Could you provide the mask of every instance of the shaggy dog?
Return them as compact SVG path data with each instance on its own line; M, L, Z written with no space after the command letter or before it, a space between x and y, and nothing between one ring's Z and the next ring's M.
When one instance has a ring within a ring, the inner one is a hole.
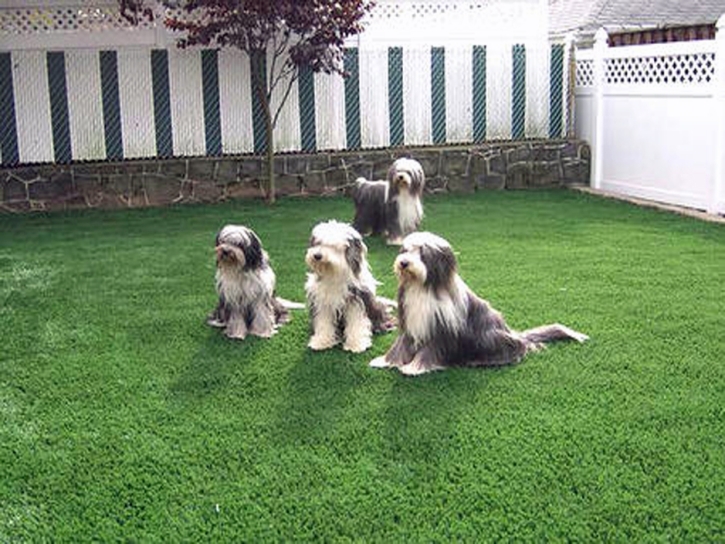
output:
M372 274L366 258L367 248L358 232L349 225L335 221L319 223L313 228L305 260L310 271L305 285L312 332L308 345L312 350L322 350L330 348L341 342L344 350L358 353L364 351L371 346L373 333L388 331L394 326L388 310L388 303L395 303L375 296L377 283Z
M407 158L398 158L389 169L386 181L371 181L358 177L353 194L355 213L353 227L364 235L370 234L386 236L389 244L400 244L403 237L417 230L423 216L422 195L425 183L425 175L422 166L415 160Z
M215 246L216 258L216 288L219 298L217 306L207 320L208 324L214 327L224 328L227 338L243 339L249 334L269 339L276 331L278 326L289 321L289 309L305 307L301 304L293 303L275 296L275 274L270 265L267 253L263 250L259 237L249 228L236 225L226 225L217 233Z
M499 312L492 308L488 302L475 295L457 273L457 263L452 249L447 241L431 233L419 232L405 238L400 253L394 263L394 270L399 280L398 307L399 336L386 354L371 361L370 366L378 368L397 367L402 374L416 375L453 366L498 366L516 363L527 353L542 348L545 342L568 339L584 342L587 336L560 324L547 325L519 332L510 329Z

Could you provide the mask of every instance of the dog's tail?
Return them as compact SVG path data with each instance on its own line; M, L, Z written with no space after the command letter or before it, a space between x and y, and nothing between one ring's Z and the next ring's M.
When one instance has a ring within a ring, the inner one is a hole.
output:
M290 310L294 310L305 309L305 304L291 301L280 297L276 297L278 302L280 303L283 308Z
M587 335L558 323L541 326L525 330L520 333L523 338L534 344L541 344L554 341L563 340L573 340L582 343L590 338Z

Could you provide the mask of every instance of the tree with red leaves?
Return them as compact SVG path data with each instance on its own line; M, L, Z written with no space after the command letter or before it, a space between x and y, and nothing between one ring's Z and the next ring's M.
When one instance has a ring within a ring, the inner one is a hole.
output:
M273 134L281 111L299 75L301 68L308 68L315 72L344 75L343 46L346 39L363 31L363 17L373 8L374 0L180 0L163 0L165 7L182 7L182 13L168 10L163 22L168 28L182 33L176 44L182 48L191 46L232 47L247 53L251 64L252 86L264 115L268 180L267 195L270 202L275 202ZM136 22L141 18L154 19L154 9L140 0L120 0L121 14L129 21ZM282 97L272 109L273 92Z

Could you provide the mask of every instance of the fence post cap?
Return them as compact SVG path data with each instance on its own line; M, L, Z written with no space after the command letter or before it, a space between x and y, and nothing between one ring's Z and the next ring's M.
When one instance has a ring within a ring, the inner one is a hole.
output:
M716 23L716 28L719 30L725 28L725 13L719 17Z
M601 27L596 31L595 36L595 42L605 42L608 38L608 34L606 30L602 27Z

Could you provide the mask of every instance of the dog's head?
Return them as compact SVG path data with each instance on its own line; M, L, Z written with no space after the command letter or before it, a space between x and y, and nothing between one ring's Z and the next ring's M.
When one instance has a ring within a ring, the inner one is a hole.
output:
M420 195L424 189L425 177L424 170L418 161L408 158L398 158L391 166L388 171L387 179L392 189L397 192L402 191L406 191L414 195Z
M457 262L452 248L446 240L434 234L427 232L417 232L409 235L404 239L400 251L394 263L394 271L401 286L416 284L435 290L441 289L450 286L457 272Z
M217 266L239 268L245 270L251 270L259 268L264 262L264 252L259 238L252 230L244 226L232 225L225 225L216 236L215 247Z
M364 243L360 234L350 225L333 220L318 224L313 228L305 260L307 265L311 270L320 275L350 274L355 277L359 277L360 273L366 266L367 247Z

